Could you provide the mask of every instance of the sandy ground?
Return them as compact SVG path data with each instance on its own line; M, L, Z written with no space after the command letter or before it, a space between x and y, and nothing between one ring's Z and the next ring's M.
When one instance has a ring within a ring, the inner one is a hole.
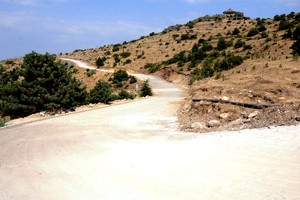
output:
M77 199L134 200L139 199L148 200L166 200L233 199L300 199L300 126L281 127L266 129L245 130L238 132L225 132L205 134L182 133L178 131L178 125L176 117L176 111L184 95L184 91L172 84L153 77L143 76L143 78L150 78L150 82L155 89L157 96L133 102L89 111L72 114L0 129L0 199L37 199L41 200L64 199Z

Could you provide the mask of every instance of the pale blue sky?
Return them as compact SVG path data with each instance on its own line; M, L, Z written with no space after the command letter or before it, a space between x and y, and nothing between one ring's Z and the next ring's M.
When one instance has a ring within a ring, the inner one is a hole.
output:
M151 32L158 32L171 25L185 23L193 19L206 15L220 14L229 8L244 12L246 16L253 18L259 17L264 18L272 17L276 14L287 14L293 11L300 12L300 0L98 0L0 0L0 60L10 58L23 56L24 54L29 53L33 50L42 53L48 52L50 53L71 52L76 49L93 48L109 44L119 43L136 39Z

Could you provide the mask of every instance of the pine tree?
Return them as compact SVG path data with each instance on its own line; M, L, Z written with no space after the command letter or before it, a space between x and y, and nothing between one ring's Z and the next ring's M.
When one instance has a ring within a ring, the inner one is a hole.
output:
M141 87L140 94L141 97L151 96L153 95L152 90L149 85L148 80L144 81Z

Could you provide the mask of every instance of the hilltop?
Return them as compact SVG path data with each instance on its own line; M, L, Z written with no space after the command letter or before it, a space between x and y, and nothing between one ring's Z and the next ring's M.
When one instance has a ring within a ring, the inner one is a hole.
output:
M142 36L138 39L120 44L109 45L98 48L86 49L78 49L70 53L58 55L60 57L77 59L82 60L100 68L119 69L126 69L127 71L153 74L188 88L189 94L178 113L182 130L197 131L201 132L214 130L247 128L277 125L293 124L299 121L300 111L300 89L299 46L299 33L300 13L277 15L272 19L250 19L238 12L234 15L218 15L201 17L183 24L175 25L168 27L159 33L151 33L147 36ZM267 104L273 104L277 106L260 110L218 103L201 102L196 103L191 100L197 98L220 99L246 103ZM99 79L105 77L100 71L87 76L87 71L80 70L76 76L89 88L93 87ZM216 121L215 125L210 125L210 121Z

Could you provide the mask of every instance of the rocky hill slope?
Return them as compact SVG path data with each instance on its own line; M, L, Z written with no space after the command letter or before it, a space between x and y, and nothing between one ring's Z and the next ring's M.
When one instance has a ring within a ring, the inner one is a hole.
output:
M116 68L123 68L129 70L146 73L154 73L170 81L189 87L189 96L179 112L179 117L182 129L202 132L214 130L247 128L289 124L293 124L299 121L300 111L300 64L297 53L299 36L299 13L291 13L287 15L277 15L272 19L245 19L235 20L228 18L221 18L217 16L199 18L184 25L170 26L160 33L151 33L147 36L143 36L139 39L121 44L110 45L94 49L82 50L77 50L70 54L64 56L83 60L92 64L101 61L99 67ZM277 105L260 110L227 104L206 102L192 102L197 98L222 99L245 103L266 104Z

